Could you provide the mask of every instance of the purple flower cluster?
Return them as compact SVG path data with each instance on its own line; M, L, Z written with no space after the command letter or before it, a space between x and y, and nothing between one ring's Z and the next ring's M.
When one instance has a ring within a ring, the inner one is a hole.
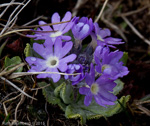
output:
M51 23L53 23L52 27L47 24L47 23L43 21L39 21L40 27L36 30L34 35L29 35L27 36L33 38L36 40L46 40L43 44L34 43L33 46L34 51L39 54L43 58L33 57L27 57L26 60L31 67L29 72L46 72L41 74L37 75L37 78L51 78L54 83L58 82L63 76L61 76L60 72L64 72L64 77L67 80L71 82L73 86L80 85L79 91L80 94L85 95L84 104L87 106L91 104L93 97L97 103L102 106L106 107L106 105L114 105L117 98L113 93L113 89L116 85L115 80L128 74L128 68L122 64L124 63L120 61L124 53L118 50L114 51L110 51L110 47L117 48L113 45L123 44L122 39L114 38L110 37L111 33L109 29L103 29L99 27L98 23L93 23L92 18L88 19L87 17L78 18L80 17L72 17L70 12L66 12L64 17L61 21L58 13L54 13L51 19ZM82 49L82 43L89 35L92 39L85 49ZM74 38L71 38L70 33L71 32ZM80 83L85 83L81 87Z

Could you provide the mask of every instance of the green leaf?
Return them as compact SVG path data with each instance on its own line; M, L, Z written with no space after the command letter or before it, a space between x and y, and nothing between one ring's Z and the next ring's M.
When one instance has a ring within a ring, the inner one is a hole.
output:
M119 60L121 61L125 64L122 64L125 66L127 62L128 58L128 52L124 52L122 58Z
M81 120L81 124L85 124L86 123L86 119L99 119L101 117L109 117L122 111L123 110L122 106L123 104L123 107L126 107L126 102L128 102L130 97L131 96L126 96L126 97L124 96L119 99L120 103L116 102L118 101L114 102L117 104L113 105L107 106L107 108L103 107L99 105L93 100L91 104L89 106L85 106L83 100L84 102L84 97L82 96L79 101L75 104L68 105L65 112L65 116L68 118L80 118ZM121 106L120 104L121 102Z
M72 37L71 38L71 41L74 42L75 42L75 39L73 34L71 30L68 31L68 32L63 35L68 36Z
M73 97L74 99L73 94L73 89L71 85L72 84L67 84L65 82L60 92L60 96L65 104L69 104L69 103L73 102Z
M119 92L123 89L124 85L124 84L120 79L116 79L118 80L115 80L116 85L117 84L113 90L113 94L115 95L119 94Z
M131 96L126 96L121 97L118 101L115 102L115 105L108 105L107 108L101 106L97 104L93 98L92 102L89 106L85 106L84 103L84 98L85 96L79 94L79 92L77 92L78 94L76 95L71 84L70 83L66 84L63 79L63 82L61 81L58 82L54 84L55 83L51 83L50 86L43 88L42 88L43 94L48 102L51 104L58 105L64 112L65 110L65 116L70 119L71 118L80 118L81 122L81 124L85 124L87 119L98 119L102 117L109 117L122 111L123 111L126 106L126 101L127 103L130 97ZM119 80L117 80L116 83L117 83L119 88L114 90L115 94L117 94L121 89L123 83ZM42 87L46 86L48 84L45 82L40 82L42 83L38 83L39 87ZM77 96L76 98L74 97Z
M26 57L31 56L33 56L33 50L30 45L31 44L27 43L25 49L24 48L24 53Z
M22 62L20 57L18 56L16 56L10 59L9 57L5 57L4 67L7 68L5 67L10 67L6 70L9 70L13 68L14 66L15 65L20 64ZM23 67L21 67L19 68L14 72L21 72L23 69Z
M140 99L141 102L146 101L150 101L150 94L147 95Z
M41 57L37 52L35 52L29 43L27 43L25 48L24 51L25 56L27 57L31 56L32 57L37 57L43 59L42 55Z
M50 86L46 87L42 89L43 94L48 102L51 104L56 105L57 104L61 109L65 111L66 105L61 101L60 97L56 97L54 93L55 87L55 85L54 87L52 83L51 82ZM38 83L39 88L40 87L43 87L47 85L47 83L45 82L42 82Z
M5 117L4 124L8 122L10 118L10 114L9 114Z
M5 41L0 47L0 58L2 53L2 52L4 48L8 41Z
M55 96L58 97L59 97L60 93L60 91L63 87L65 84L66 83L62 83L62 84L55 88L54 93Z
M127 23L123 21L124 22L120 23L120 25L122 29L127 29L125 28L129 25Z
M33 43L43 44L45 41L46 40L34 40L34 38L31 38L30 40L30 44L33 48Z

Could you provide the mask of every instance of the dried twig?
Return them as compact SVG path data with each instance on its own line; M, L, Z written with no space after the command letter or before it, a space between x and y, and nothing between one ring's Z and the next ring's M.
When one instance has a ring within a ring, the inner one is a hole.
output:
M107 25L113 29L115 32L116 30L116 34L117 32L127 43L127 38L126 37L119 27L112 23L108 20L105 19L103 14L101 20Z
M141 105L139 105L138 108L140 110L146 114L148 116L150 116L150 110L149 110Z
M21 26L27 26L36 21L42 18L44 16L40 16L32 20L31 21L24 24Z
M99 18L100 19L105 7L106 7L108 0L105 0L105 1L101 10L97 18L96 18L94 22L98 22Z
M10 3L5 3L0 5L0 9L2 7L13 5L25 5L22 3L16 2L12 2Z
M123 19L128 25L136 35L140 38L146 43L149 45L150 45L150 41L143 36L130 22L125 16L121 16Z
M19 93L15 91L16 92L12 92L10 93L1 100L0 103L4 102L5 100L6 99L12 95L15 94Z
M149 6L150 8L150 5L147 5L139 9L131 11L126 13L123 13L116 15L120 17L121 16L129 16L140 12L148 8Z
M77 15L78 11L78 10L80 7L81 6L87 2L89 0L78 0L74 8L73 7L73 11L72 15L73 17Z
M15 0L12 0L10 3L4 10L0 15L0 19L2 17L11 5L13 3L14 3Z
M12 22L11 26L9 26L7 31L10 31L16 23L16 22L18 18L17 16L16 19Z
M54 72L18 72L16 73L12 73L9 77L9 79L11 79L23 76L30 75L43 74L47 73L51 74L55 74L66 75L77 75L82 73L67 74L68 73Z
M50 26L54 25L59 24L70 22L70 20L67 21L66 21L55 23L50 23L39 25L26 26L13 27L16 28L37 28L43 26Z
M3 102L4 112L5 110L5 114L7 117L8 114L5 104L6 103L16 99L21 96L21 92L20 94L15 97L14 97Z
M11 73L17 69L24 66L25 64L26 63L22 63L17 65L11 69L7 71L6 70L5 68L0 74L0 76L7 75Z
M18 109L21 104L22 102L23 104L24 98L24 93L23 95L22 93L21 98L19 102L16 107L15 112L15 120L17 120L17 113ZM26 89L26 85L23 90L24 92Z
M15 124L17 126L18 125L31 126L32 126L30 123L18 121L16 120L12 120L12 123L10 125L14 126Z
M0 80L1 78L4 82L5 81L16 89L26 96L32 99L36 100L38 99L34 98L23 91L18 87L10 81L3 77L0 77Z
M18 10L19 7L22 5L18 5L9 17L8 21L7 22L5 26L1 32L0 35L2 35L14 20L15 20L19 14L24 9L31 0L29 0L24 4L24 6L17 12L17 14L12 18L12 16L14 15L15 12ZM24 0L22 3L24 3L26 0ZM12 19L11 18L12 18Z
M31 29L16 29L5 33L1 35L0 34L0 38L1 38L5 36L10 34L15 33L26 31L40 32L45 32L43 33L48 32L57 32L55 31L35 31ZM55 23L51 23L40 25L26 26L12 27L15 28L35 28L43 26L51 26L57 24L65 23L70 21L71 20L62 22ZM9 28L9 27L8 26L8 28Z
M29 90L33 90L31 91L36 90L37 90L45 88L51 85L49 84L48 84L44 86L39 88L32 88Z
M47 101L45 104L45 110L48 116L47 122L47 126L49 126L50 117L48 112L47 109Z
M15 30L7 32L4 34L0 35L0 39L1 38L7 35L18 32L27 31L33 31L30 29L17 29L19 30Z
M18 5L13 11L10 15L6 24L2 31L1 31L0 35L2 35L7 29L13 20L11 20L16 11L18 10L21 5ZM23 3L27 0L25 0L21 3Z

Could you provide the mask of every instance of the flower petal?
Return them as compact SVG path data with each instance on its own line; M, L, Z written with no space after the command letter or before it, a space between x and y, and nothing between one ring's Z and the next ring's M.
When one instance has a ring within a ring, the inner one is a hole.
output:
M60 80L61 76L60 74L55 74L51 74L51 78L52 78L54 83L58 82ZM58 68L55 68L51 69L51 72L58 72L58 73L60 72L56 69Z
M46 64L42 65L31 66L31 69L27 72L40 72L46 69L48 67L45 65Z
M69 62L73 62L71 61L75 60L76 56L75 54L70 54L72 55L67 56L62 59L60 59L59 64L59 66L58 67L61 72L65 72L67 69L67 63Z
M58 82L59 81L61 76L59 75L61 74L48 73L43 73L45 74L40 74L36 77L39 78L52 78L54 83ZM58 68L47 68L45 72L58 72L59 73L57 69Z
M98 95L94 95L95 101L101 106L106 107L102 102L101 97Z
M53 31L51 27L47 25L48 26L40 26L40 29L41 27L43 31ZM43 25L47 24L47 23L43 21L39 21L39 25Z
M99 93L100 95L110 101L116 101L117 97L103 88L104 87L100 86Z
M66 41L72 40L71 39L71 37L70 36L66 36L62 35L61 38Z
M74 61L76 58L76 54L71 54L65 57L60 60L61 63L66 63Z
M49 49L47 50L50 50L52 54L53 50L53 42L51 38L50 37L46 37L45 41L43 45L47 48Z
M60 38L61 37L57 38L56 39L54 45L54 56L60 57L58 58L60 59L62 51L62 42Z
M91 104L93 96L90 91L85 97L84 102L85 105L88 106Z
M89 34L89 30L90 28L88 24L85 24L82 29L79 33L80 34L79 39L81 40L88 36Z
M62 42L60 38L57 38L55 42L54 49L54 55L58 57L59 57L59 59L63 58L71 49L73 45L74 44L70 41L71 42L66 42L64 46L62 48Z
M48 47L44 48L43 44L34 43L33 45L33 49L40 55L44 58L46 59L51 55L53 54L51 47Z
M26 59L25 59L28 63L30 65L34 65L32 64L37 65L45 65L45 60L39 58L33 57L26 57Z
M68 13L67 11L63 19L62 18L62 22L68 21L71 20L71 16L72 16L71 12L68 11ZM69 22L65 23L62 23L59 29L60 31L64 31L63 30L66 26L66 24L67 26Z
M52 23L59 23L60 21L60 17L58 13L57 12L53 14L51 20ZM59 28L60 24L55 24L57 25L53 25L53 27L55 31L59 30Z
M79 93L85 95L87 95L90 90L91 89L86 87L82 87L79 89Z
M72 49L73 45L72 41L70 41L66 43L65 44L62 49L61 58L63 57L68 53L70 53L68 52Z

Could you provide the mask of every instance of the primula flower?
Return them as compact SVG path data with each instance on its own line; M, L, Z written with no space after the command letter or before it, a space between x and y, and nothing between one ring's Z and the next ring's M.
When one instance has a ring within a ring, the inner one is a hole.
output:
M120 78L118 77L122 77L128 74L129 72L127 68L128 67L123 66L123 62L119 61L123 55L123 52L117 50L113 52L110 52L109 48L105 47L104 49L102 46L98 46L95 51L94 53L94 57L96 65L96 71L103 74L108 75L111 77L109 78L114 80Z
M109 29L104 29L100 28L98 24L96 23L94 23L94 34L93 32L91 33L92 41L95 48L96 46L94 45L110 46L108 47L117 48L113 45L117 45L125 43L121 41L123 40L118 38L108 37L112 34L111 33Z
M84 103L86 106L90 105L91 101L92 103L92 99L94 96L95 101L100 105L104 107L106 107L106 105L112 105L116 104L113 102L116 101L117 97L110 92L113 92L113 88L117 85L113 81L108 79L107 76L104 75L100 76L95 82L95 70L93 64L91 64L90 71L90 73L86 75L85 80L87 84L87 86L85 87L81 87L79 90L80 94L86 95L85 96Z
M66 71L68 67L67 63L72 62L76 57L76 55L75 54L71 54L65 57L65 56L71 49L73 45L74 44L70 41L64 44L66 45L62 46L62 42L60 38L57 38L55 41L54 45L51 43L53 43L51 39L49 38L47 38L45 43L44 45L36 43L33 44L33 48L37 53L43 57L43 59L42 59L35 57L27 57L26 60L29 64L31 66L31 70L30 68L29 72L39 72L43 71L48 72L56 72L59 74L49 73L40 74L36 77L39 78L47 78L45 77L52 78L53 80L53 82L55 82L59 81L60 77L61 77L58 70L62 71L60 72L64 72Z
M65 36L64 34L69 31L72 27L74 23L74 22L76 19L76 17L74 17L71 21L71 12L66 12L66 13L63 19L60 21L60 17L58 13L54 13L52 16L51 21L51 23L58 23L60 24L56 24L52 26L52 29L51 27L47 25L48 26L39 26L41 27L37 29L37 33L36 30L34 35L27 35L28 37L32 37L36 39L34 40L45 39L48 37L51 37L53 42L54 42L57 37L61 37L62 39L67 41L71 39L71 37L69 36ZM39 21L39 25L43 25L47 24L47 23L43 21ZM70 21L65 23L60 23L60 22L64 22L66 21Z
M81 74L75 75L65 75L65 79L68 79L72 81L72 85L74 85L78 83L82 80L83 80L85 76L83 70L83 66L80 64L70 64L69 63L68 68L66 72L68 74L79 73Z
M83 17L79 20L76 20L76 21L72 28L72 32L76 41L75 44L75 46L81 44L82 40L88 36L91 32L93 29L93 22L91 18L89 20L87 17Z

